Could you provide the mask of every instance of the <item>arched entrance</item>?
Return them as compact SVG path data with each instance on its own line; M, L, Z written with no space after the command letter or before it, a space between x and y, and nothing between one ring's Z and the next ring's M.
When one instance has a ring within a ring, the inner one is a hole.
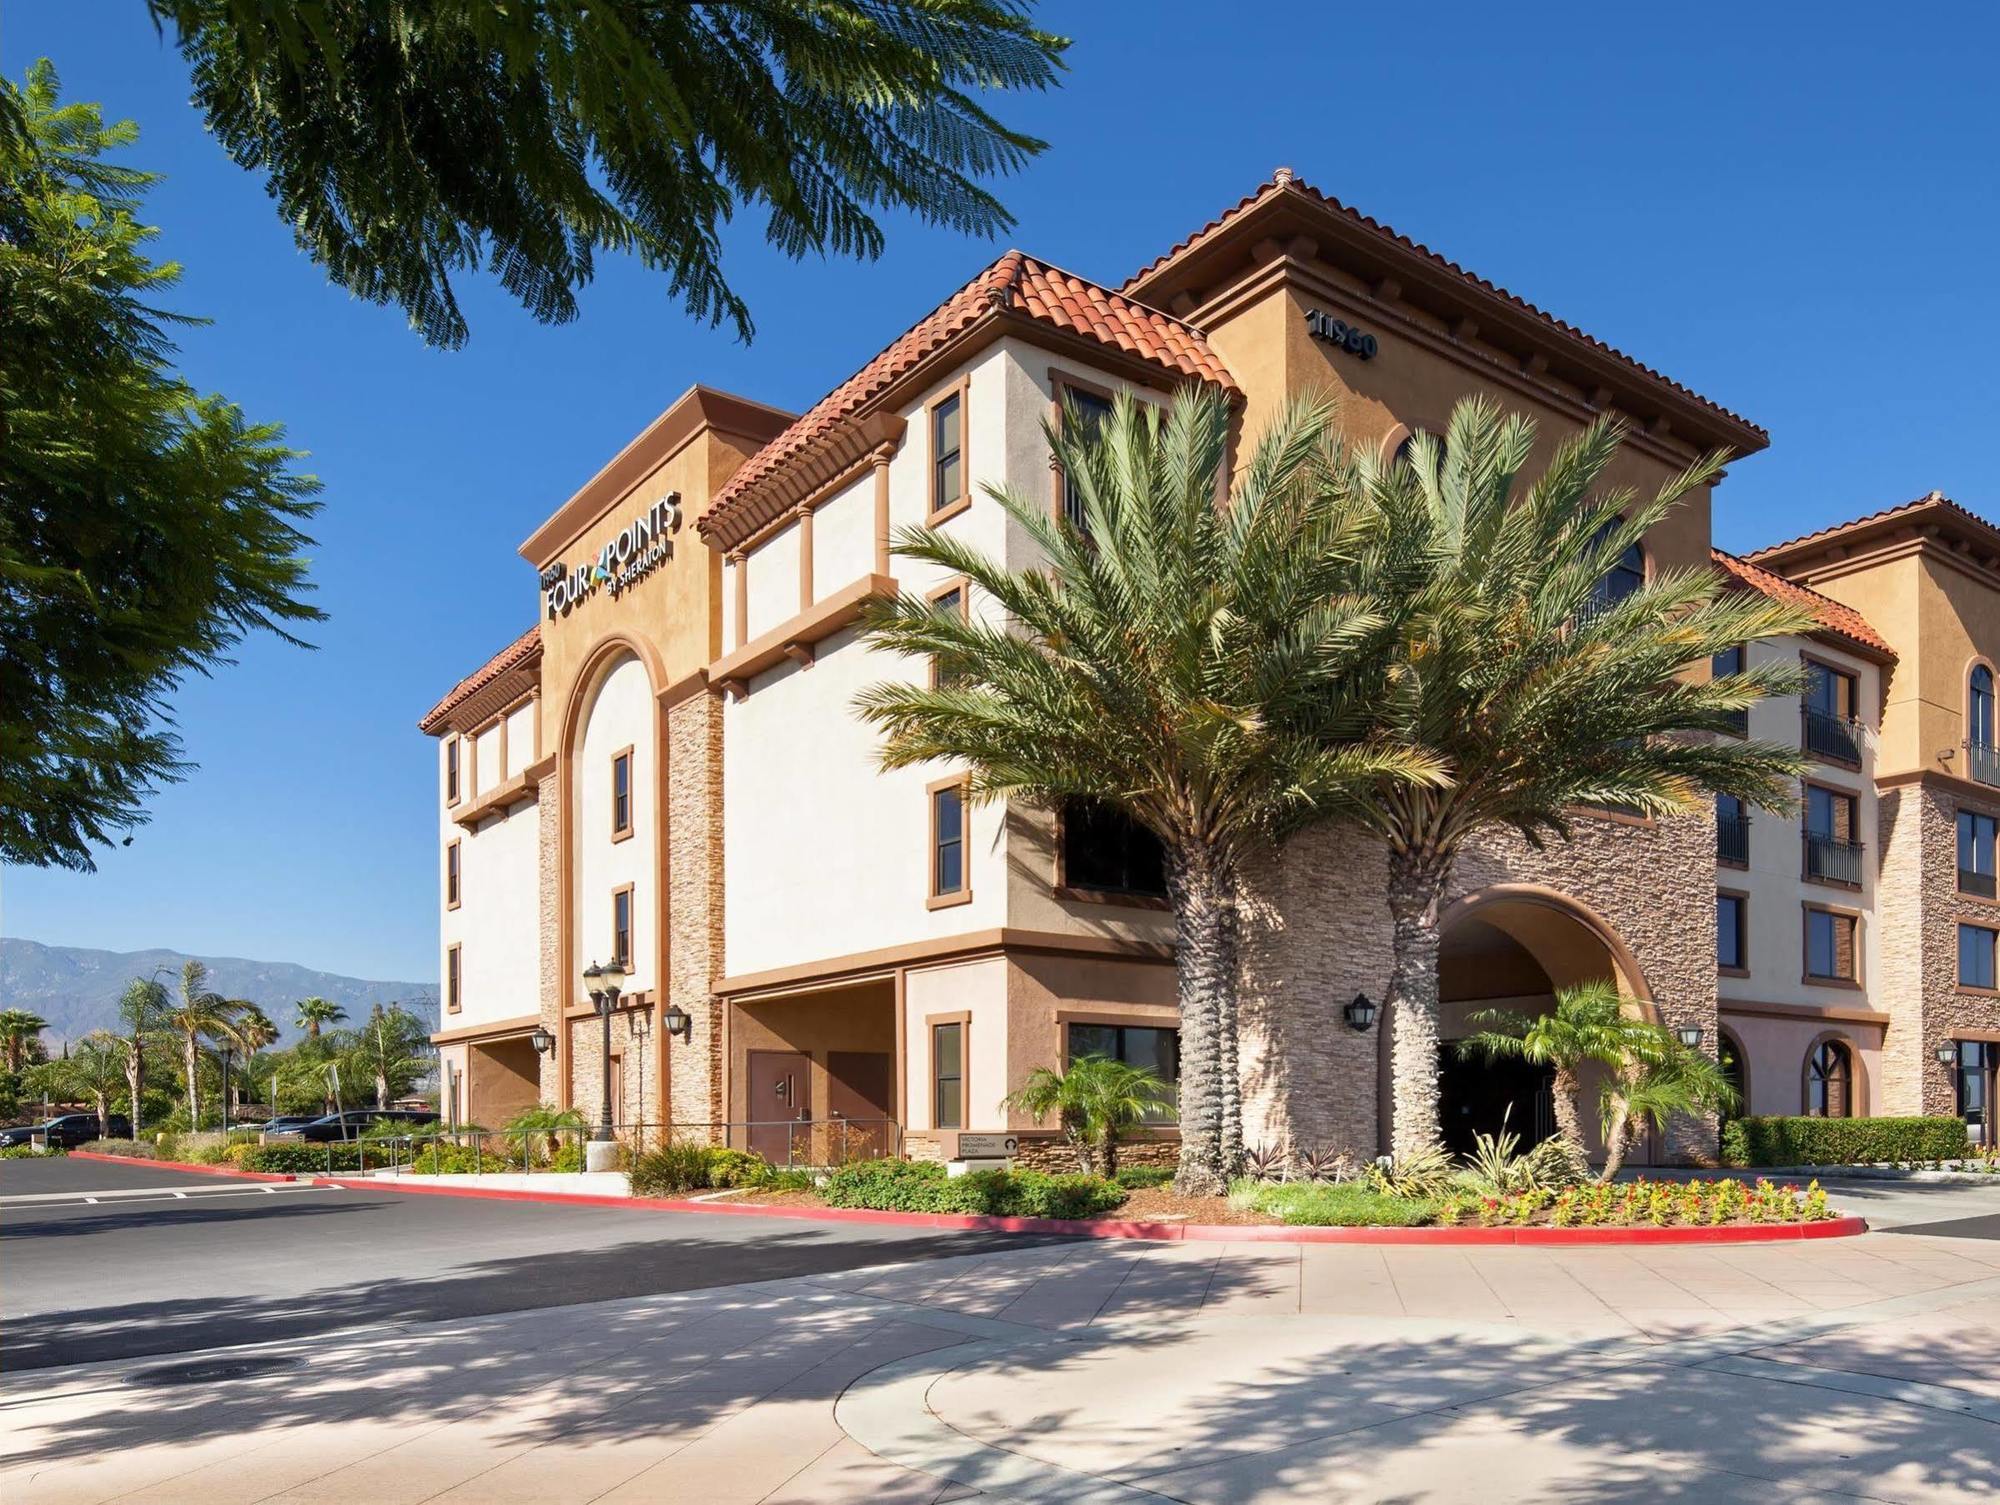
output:
M1607 977L1632 999L1632 1008L1652 1017L1651 999L1635 959L1607 922L1586 906L1555 891L1529 885L1495 885L1459 900L1441 917L1440 998L1440 1110L1446 1147L1459 1154L1471 1149L1475 1134L1498 1134L1503 1126L1529 1147L1555 1132L1549 1068L1461 1051L1457 1043L1485 1027L1477 1016L1490 1009L1532 1017L1551 1009L1557 989ZM1587 1148L1594 1157L1602 1154L1595 1121L1602 1069L1587 1067L1583 1082ZM1647 1162L1649 1146L1643 1146L1635 1161Z

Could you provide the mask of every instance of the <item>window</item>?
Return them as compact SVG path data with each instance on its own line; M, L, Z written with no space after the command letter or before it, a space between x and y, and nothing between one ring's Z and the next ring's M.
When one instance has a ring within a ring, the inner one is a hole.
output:
M451 909L459 908L461 900L461 841L454 840L448 844L446 856L446 908Z
M1856 961L1856 943L1857 923L1855 916L1825 909L1809 907L1806 912L1806 975L1809 980L1853 982L1857 980Z
M1749 817L1742 800L1735 796L1725 794L1716 796L1717 861L1735 866L1748 867Z
M966 785L962 778L934 786L929 791L931 814L931 871L930 902L933 907L970 900L966 858Z
M1070 1063L1089 1056L1105 1057L1133 1067L1148 1069L1171 1089L1178 1086L1179 1031L1174 1028L1072 1023L1067 1028L1067 1056ZM1171 1106L1163 1105L1146 1113L1147 1122L1171 1122L1176 1116Z
M1392 463L1413 463L1415 431L1403 437L1393 452ZM1432 438L1436 448L1440 472L1441 474L1448 456L1448 449L1445 437L1440 434L1433 434Z
M1995 857L1996 853L1996 831L2000 826L1992 816L1961 809L1957 814L1957 887L1959 892L1990 899L1996 897Z
M614 891L612 897L612 953L620 967L629 970L632 958L633 886L627 885Z
M929 514L933 521L969 505L964 460L964 413L965 387L961 387L930 408L931 472Z
M1096 800L1072 799L1065 802L1061 817L1061 870L1063 887L1107 893L1165 898L1164 848L1155 835L1112 805Z
M935 1024L932 1029L933 1128L962 1129L964 1125L964 1022Z
M1805 792L1804 871L1808 879L1859 887L1862 877L1862 845L1855 839L1858 831L1858 800L1853 794L1819 785L1808 785Z
M1713 656L1711 664L1712 678L1718 679L1743 673L1746 666L1746 653L1743 645L1736 645ZM1748 736L1748 709L1727 713L1728 729L1735 736Z
M1719 1033L1717 1053L1717 1065L1726 1083L1735 1095L1735 1106L1721 1114L1725 1121L1731 1116L1749 1114L1749 1098L1742 1049L1734 1036L1725 1030Z
M1855 723L1857 700L1855 676L1822 663L1810 660L1805 661L1806 687L1802 702L1803 748L1820 758L1859 765L1860 746Z
M461 944L452 944L447 951L446 982L446 1001L447 1011L453 1013L460 1012L462 1005L462 977Z
M1804 1106L1805 1115L1816 1117L1846 1118L1853 1116L1852 1065L1850 1053L1844 1043L1828 1039L1814 1046L1807 1058Z
M964 620L968 615L966 586L962 580L958 580L931 593L928 599L933 610L956 615ZM954 674L942 669L935 655L930 664L930 681L932 688L947 687L955 683L963 683L963 674Z
M1717 936L1717 962L1720 969L1731 971L1747 969L1747 900L1742 894L1718 892L1716 902Z
M446 763L446 796L448 804L456 804L460 798L460 739L455 736L448 738L445 751Z
M1644 554L1640 545L1635 541L1622 551L1593 589L1588 608L1591 614L1601 612L1619 603L1641 588L1645 582ZM1596 536L1600 546L1623 525L1622 520L1605 523Z
M1957 1114L1966 1122L1970 1141L1991 1147L1997 1139L1993 1105L1996 1088L2000 1086L2000 1043L1967 1040L1957 1042L1956 1097Z
M1974 746L1990 750L1994 745L1994 723L1995 691L1993 671L1982 664L1974 666L1970 678L1968 704L1968 740Z
M1961 923L1958 927L1958 983L1960 987L1994 990L2000 983L1996 983L1996 940L2000 940L2000 932L1981 926Z
M621 840L631 835L633 830L632 807L632 781L633 749L627 748L613 755L611 770L611 811L613 840Z
M1070 423L1072 412L1081 434L1092 435L1097 433L1111 414L1113 404L1109 397L1065 384L1058 387L1058 398L1064 409L1061 422ZM1087 532L1085 508L1081 492L1065 474L1061 482L1063 514L1074 528Z

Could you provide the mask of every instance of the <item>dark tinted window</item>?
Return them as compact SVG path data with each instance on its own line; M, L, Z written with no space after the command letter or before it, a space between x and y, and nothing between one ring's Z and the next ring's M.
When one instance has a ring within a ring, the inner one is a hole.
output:
M1112 806L1100 801L1073 799L1065 804L1062 817L1062 853L1064 882L1068 887L1140 896L1165 897L1164 849L1155 835Z

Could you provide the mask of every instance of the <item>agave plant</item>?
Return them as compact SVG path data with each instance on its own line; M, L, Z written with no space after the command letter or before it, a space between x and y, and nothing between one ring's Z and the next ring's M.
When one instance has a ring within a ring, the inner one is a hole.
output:
M1292 1157L1292 1168L1300 1179L1311 1181L1339 1181L1344 1179L1349 1166L1348 1156L1323 1144L1299 1148Z
M1283 1178L1287 1163L1287 1158L1282 1148L1261 1144L1245 1146L1243 1163L1243 1171L1246 1176L1256 1181L1275 1181Z
M1374 1189L1385 1194L1404 1198L1425 1199L1444 1196L1451 1191L1458 1175L1456 1167L1441 1146L1428 1144L1409 1154L1397 1157L1386 1157L1369 1168L1367 1179Z

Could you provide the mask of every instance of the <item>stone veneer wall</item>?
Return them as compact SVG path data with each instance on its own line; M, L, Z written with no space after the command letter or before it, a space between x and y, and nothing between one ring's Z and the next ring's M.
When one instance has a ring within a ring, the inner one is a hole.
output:
M1936 1047L1970 1032L2000 1032L2000 999L1957 990L1957 927L1960 921L2000 927L2000 907L1957 892L1956 814L1961 807L2000 817L2000 801L1927 780L1880 791L1881 854L1877 893L1878 977L1867 981L1869 1000L1892 1017L1884 1039L1880 1082L1873 1084L1868 1111L1879 1115L1955 1113L1955 1075L1935 1059Z
M1391 957L1386 851L1377 839L1348 829L1324 828L1303 833L1247 876L1242 946L1241 1051L1246 1141L1253 1144L1311 1146L1366 1159L1383 1145L1383 1027L1357 1034L1344 1021L1341 1007L1359 991L1379 1001L1386 995ZM1599 914L1633 953L1662 1022L1670 1027L1699 1024L1711 1049L1717 1037L1713 821L1706 812L1645 824L1579 814L1572 822L1572 838L1537 851L1511 833L1494 833L1477 840L1461 855L1447 903L1500 883L1535 884L1556 890ZM1689 1122L1677 1126L1667 1148L1672 1158L1704 1158L1715 1153L1714 1125Z
M723 718L721 696L712 692L692 695L668 711L668 807L670 866L669 910L670 974L666 1001L677 1004L693 1018L690 1037L669 1042L672 1116L679 1123L719 1122L726 1116L722 1103L722 1007L711 991L723 968L724 874L722 840Z

